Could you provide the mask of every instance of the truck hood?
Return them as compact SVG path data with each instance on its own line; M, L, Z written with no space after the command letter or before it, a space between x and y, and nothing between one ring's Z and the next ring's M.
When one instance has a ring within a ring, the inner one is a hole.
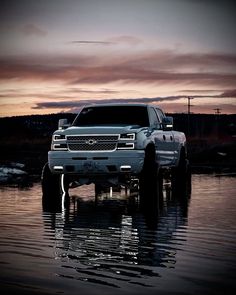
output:
M91 126L87 127L79 127L73 126L66 129L61 132L65 135L69 135L88 134L115 134L132 133L136 133L140 131L144 127L140 128L139 126L135 125L131 126L99 126L95 127Z

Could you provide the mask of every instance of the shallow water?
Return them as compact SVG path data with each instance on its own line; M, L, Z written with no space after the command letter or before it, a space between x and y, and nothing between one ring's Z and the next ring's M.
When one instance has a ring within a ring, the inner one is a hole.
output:
M26 189L4 187L0 188L1 203L0 208L0 287L1 293L20 294L228 294L233 294L235 290L236 256L236 177L220 177L201 175L194 175L192 179L192 194L190 199L184 200L173 198L164 191L164 197L159 216L141 213L137 197L128 197L123 193L103 194L95 204L93 186L86 186L71 191L71 201L70 208L61 212L46 212L42 211L40 183Z

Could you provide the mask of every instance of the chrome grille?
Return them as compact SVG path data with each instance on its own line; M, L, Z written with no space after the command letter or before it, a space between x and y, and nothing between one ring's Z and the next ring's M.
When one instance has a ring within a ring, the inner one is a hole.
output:
M119 135L70 135L66 137L69 150L74 151L108 151L115 150L117 146L118 136Z
M87 150L85 151L106 150L114 150L116 147L116 143L97 143L93 145L85 144L86 143L82 143L80 144L70 144L68 145L70 150L80 151Z
M68 141L83 141L92 139L98 141L117 141L118 139L118 135L74 135L72 136L70 135L66 137Z

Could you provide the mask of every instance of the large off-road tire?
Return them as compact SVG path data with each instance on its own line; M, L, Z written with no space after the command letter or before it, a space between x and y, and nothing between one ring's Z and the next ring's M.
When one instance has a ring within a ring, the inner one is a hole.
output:
M188 159L186 158L186 154L184 150L182 150L180 154L180 157L178 166L172 169L172 193L180 197L189 197L191 193L191 168Z
M101 194L102 194L103 190L103 186L101 184L97 183L95 183L95 196L97 196Z
M68 193L68 189L69 187L64 174L53 174L50 170L47 162L43 167L42 172L41 178L42 190L42 197L43 209L47 210L48 209L60 208L68 203L69 197Z
M103 184L99 183L95 183L95 196L101 195L103 193L109 193L110 191L110 186Z
M148 210L155 209L155 210L159 208L159 190L160 192L159 185L159 166L156 159L155 147L154 145L150 145L146 148L145 155L144 164L139 179L139 187L140 203L141 207L148 209Z

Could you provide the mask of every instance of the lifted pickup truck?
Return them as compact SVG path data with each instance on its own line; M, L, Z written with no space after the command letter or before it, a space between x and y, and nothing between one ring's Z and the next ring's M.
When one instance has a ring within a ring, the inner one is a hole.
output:
M155 187L161 171L168 170L179 185L185 185L188 167L186 143L186 138L183 132L173 131L173 117L166 117L162 110L155 105L139 104L114 104L90 105L83 108L77 116L71 126L66 119L59 120L58 130L55 131L52 137L51 150L48 154L48 162L44 167L42 173L42 184L43 194L49 196L56 192L67 192L69 187L78 186L85 184L95 183L95 191L99 192L103 186L112 186L123 185L131 188L136 186L141 193L151 189Z

